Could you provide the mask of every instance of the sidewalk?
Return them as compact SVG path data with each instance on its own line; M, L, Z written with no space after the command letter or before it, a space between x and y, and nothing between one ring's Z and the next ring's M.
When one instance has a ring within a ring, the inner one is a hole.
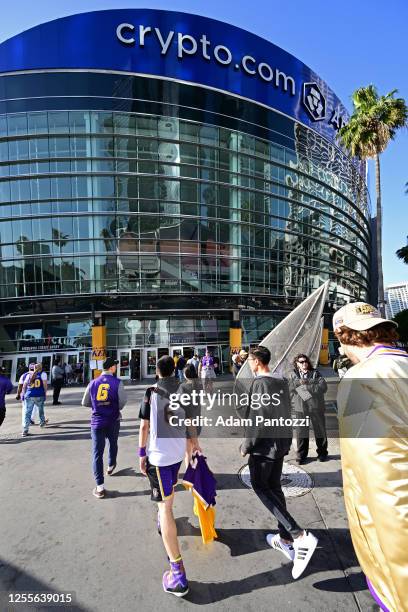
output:
M136 470L137 462L138 406L143 392L141 384L129 391L129 402L123 411L118 470L105 484L111 495L103 500L96 500L91 493L93 485L90 450L89 410L79 406L83 389L66 388L61 393L62 407L46 406L51 425L45 429L32 427L33 436L21 439L20 410L17 402L9 402L6 419L0 431L0 486L2 491L0 533L0 591L63 591L76 593L76 611L125 612L136 609L152 612L164 606L168 610L193 610L204 605L213 610L268 612L275 608L284 612L318 611L329 612L372 611L372 603L352 549L343 502L338 445L336 440L330 440L331 461L324 463L313 461L302 467L313 479L313 489L304 495L288 498L288 506L300 524L312 530L319 537L319 547L304 575L297 581L292 581L289 565L284 558L267 546L264 536L277 528L252 491L242 484L237 474L246 462L238 453L239 440L235 439L202 439L202 445L218 483L216 528L220 539L210 545L203 546L192 510L191 493L180 489L176 494L175 509L182 550L190 582L190 593L183 602L162 592L161 577L166 565L165 553L155 528L156 508L149 498L147 482ZM34 610L20 605L6 610ZM311 457L315 446L311 441Z

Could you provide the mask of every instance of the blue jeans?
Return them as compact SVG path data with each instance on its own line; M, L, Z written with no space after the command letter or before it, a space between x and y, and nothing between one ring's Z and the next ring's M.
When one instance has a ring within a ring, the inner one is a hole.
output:
M109 426L98 428L91 428L92 447L93 459L93 471L95 479L97 485L102 485L104 482L103 456L105 445L105 439L108 439L109 443L108 464L110 467L116 465L118 446L118 439L120 427L120 421L118 420Z
M45 423L44 406L45 397L30 397L23 400L23 404L22 417L22 425L23 431L28 432L33 411L34 407L37 407L40 421L40 425Z

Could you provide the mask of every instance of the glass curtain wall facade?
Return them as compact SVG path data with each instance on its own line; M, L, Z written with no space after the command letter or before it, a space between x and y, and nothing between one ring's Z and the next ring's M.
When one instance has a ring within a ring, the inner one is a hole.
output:
M116 323L125 310L139 311L134 321L162 320L163 316L149 312L153 309L181 310L194 323L197 310L210 310L222 329L231 315L215 311L257 306L257 316L284 316L286 310L330 278L330 300L339 306L351 299L368 299L370 242L368 199L361 170L340 150L313 131L287 117L232 96L163 80L93 73L54 73L0 76L0 304L2 316L56 312L81 320L97 307ZM146 332L137 341L146 346Z

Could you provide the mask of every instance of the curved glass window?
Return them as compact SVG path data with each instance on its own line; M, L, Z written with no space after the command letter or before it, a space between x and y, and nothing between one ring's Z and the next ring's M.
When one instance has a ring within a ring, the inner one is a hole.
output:
M252 134L242 130L195 120L149 113L82 109L17 112L0 117L0 237L1 243L0 298L113 292L148 293L220 293L291 297L303 297L322 282L330 278L332 299L339 304L354 299L367 299L369 272L370 237L367 192L357 168L338 150L310 130L293 122L291 139L287 124L285 138Z

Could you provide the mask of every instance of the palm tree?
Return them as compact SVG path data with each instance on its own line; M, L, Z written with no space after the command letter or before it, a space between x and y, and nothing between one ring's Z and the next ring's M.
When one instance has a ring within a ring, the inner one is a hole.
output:
M386 95L380 96L373 84L368 86L357 89L352 96L353 104L353 112L348 123L339 130L339 140L352 155L365 160L372 157L375 161L376 175L376 198L377 232L376 241L378 273L378 305L383 317L385 314L385 308L382 263L382 211L381 192L380 155L387 147L390 141L394 139L398 130L408 124L408 108L404 99L394 97L398 90L393 90Z
M405 263L408 264L408 245L406 246L401 248L396 251L396 255Z
M61 250L69 241L69 234L65 234L61 232L57 229L56 228L52 228L52 240L55 245Z

